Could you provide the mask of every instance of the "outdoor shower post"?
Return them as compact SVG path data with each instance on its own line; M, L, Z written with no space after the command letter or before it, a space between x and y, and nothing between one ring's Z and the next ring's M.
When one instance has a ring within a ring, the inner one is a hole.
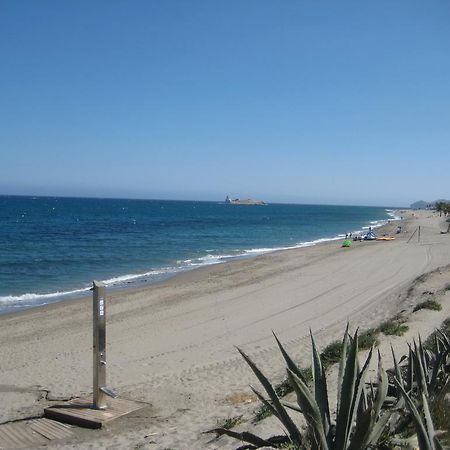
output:
M106 386L106 315L105 288L104 284L94 281L93 284L93 407L96 409L106 409L106 394L104 390Z

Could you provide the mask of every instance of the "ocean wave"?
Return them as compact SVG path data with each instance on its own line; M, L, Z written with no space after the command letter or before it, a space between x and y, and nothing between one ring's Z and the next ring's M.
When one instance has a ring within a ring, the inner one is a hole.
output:
M153 276L162 275L173 272L176 268L169 267L171 268L163 268L149 271L144 273L130 274L123 275L100 281L107 286L111 286L120 285L137 279L141 279L145 277L149 277Z
M187 259L182 261L178 261L180 268L187 267L196 267L215 264L221 263L227 261L231 259L242 257L242 253L236 253L234 254L220 254L216 255L212 254L209 254L195 258Z
M89 291L91 287L88 287L79 289L67 291L59 291L51 293L42 294L34 293L26 293L21 295L15 296L11 295L7 296L0 296L0 304L17 303L24 303L28 302L35 303L41 300L64 297L65 296L80 294Z
M401 217L397 215L398 213L398 211L396 210L387 209L385 210L388 215L389 216L392 218L388 220L392 220L397 221L401 220Z
M59 291L48 293L27 293L20 295L16 295L0 296L0 305L15 306L30 306L40 304L45 304L55 299L70 297L79 297L88 292L92 289L91 285L83 288L65 291ZM162 269L152 270L144 273L132 274L127 274L103 280L99 280L107 287L113 287L124 286L129 283L137 280L176 272L176 268L160 268Z

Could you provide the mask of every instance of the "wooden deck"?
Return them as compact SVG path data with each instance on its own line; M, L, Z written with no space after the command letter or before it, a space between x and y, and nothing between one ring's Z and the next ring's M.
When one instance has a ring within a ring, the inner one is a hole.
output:
M9 423L0 425L0 449L10 449L33 448L44 444L48 444L50 441L62 439L72 436L72 428L68 425L44 418L27 420Z
M82 427L95 429L100 428L106 423L131 413L148 406L147 403L133 401L120 398L109 398L107 402L108 408L105 410L97 410L92 408L92 400L82 399L74 399L60 405L56 405L46 408L44 413L47 418Z
M73 428L70 424L92 429L101 428L104 424L113 420L149 406L147 403L133 401L120 398L114 399L110 398L108 402L108 408L104 410L93 410L91 400L81 399L76 399L44 409L45 417L36 419L13 422L0 425L0 450L35 448L53 441L69 438L73 435Z

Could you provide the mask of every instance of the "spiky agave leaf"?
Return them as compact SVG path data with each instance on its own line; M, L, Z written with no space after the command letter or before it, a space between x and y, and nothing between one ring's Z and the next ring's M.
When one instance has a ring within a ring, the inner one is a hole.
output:
M364 377L361 382L358 386L360 391L360 395L358 397L358 401L355 405L357 409L356 410L356 415L361 414L368 409L369 405L369 401L372 401L374 397L374 391L372 383L370 383L370 388L371 394L369 394L366 385ZM359 359L357 359L357 363L358 373L359 375L361 372L361 368L359 363ZM370 399L369 396L371 395L373 396Z
M294 423L280 401L273 387L269 381L250 358L242 350L238 348L238 350L244 359L250 367L266 391L272 403L273 408L277 411L277 416L285 427L293 443L299 443L303 440L300 431Z
M386 400L388 391L388 386L389 384L386 372L382 366L381 354L378 350L378 387L376 396L373 405L374 417L374 421L371 425L370 430L370 434L366 444L374 445L379 439L393 412L393 410L386 411L382 415L382 407Z
M405 388L405 384L403 378L400 367L398 362L393 348L391 344L391 351L393 359L395 375L400 384Z
M310 331L313 355L312 357L313 367L312 374L313 372L314 392L315 400L319 408L322 424L324 431L326 437L328 435L331 424L328 397L328 393L326 376L325 372L312 332Z
M386 372L382 365L382 361L380 351L378 351L378 386L377 393L375 399L374 406L374 410L377 416L381 411L382 407L387 396L388 388L388 381Z
M348 431L347 446L351 434L357 411L359 408L361 415L364 411L362 403L362 395L365 388L365 380L366 376L372 356L373 347L369 352L362 369L359 369L359 363L357 357L357 366L358 368L356 381L354 395L349 413L350 422L350 426Z
M283 421L282 420L279 415L277 410L274 407L271 402L264 398L261 393L251 386L250 387L253 392L258 398L265 406L270 412L270 413L274 415L281 421Z
M412 352L412 356L414 364L415 373L417 384L419 391L423 393L428 397L427 379L427 374L426 365L424 365L424 359L423 355L420 350L420 346L419 348L414 340L414 349Z
M438 333L440 337L443 345L450 351L450 340L448 336L444 333L441 330L437 329L437 335Z
M436 448L435 444L437 440L433 422L431 416L429 408L428 401L425 395L422 392L422 404L426 427L430 441L433 445Z
M406 386L405 390L408 392L412 393L412 392L414 388L414 379L415 367L413 355L413 351L411 345L408 344L409 349L408 356L407 375Z
M411 414L411 417L415 427L419 443L420 450L436 450L433 442L428 434L427 429L418 410L413 401L406 391L403 388L399 382L395 377L394 382L400 391Z
M306 384L306 381L303 375L301 370L295 363L286 351L276 335L272 330L272 333L278 345L283 357L285 360L288 368L293 372Z
M251 444L257 448L264 447L271 447L271 442L263 439L251 433L247 432L237 432L224 428L220 427L206 431L205 433L214 433L218 436L226 435L241 441Z
M303 414L303 412L301 408L300 408L298 404L290 402L284 400L280 400L283 406L284 406L287 408L297 412Z
M370 429L373 424L374 420L374 411L370 408L364 411L357 416L357 421L354 432L352 436L348 446L348 450L360 450L366 448L366 443Z
M439 338L437 333L435 334L434 335L435 353L438 354L440 353L441 349L441 339Z
M438 345L436 348L436 353L434 356L430 369L431 374L429 380L429 393L434 393L438 391L441 386L439 386L440 381L445 383L445 378L449 376L445 371L444 365L448 355L449 351L444 347ZM443 376L444 380L438 379Z
M308 387L297 375L288 369L288 375L297 396L297 401L307 423L309 429L317 444L316 450L327 450L329 449L319 407Z
M337 402L337 411L340 407L340 397L341 395L340 388L342 385L343 380L346 361L349 342L349 323L347 322L346 328L342 342L341 354L341 358L339 364L338 379Z
M354 401L358 371L357 355L358 347L358 331L356 331L353 339L350 345L350 349L346 358L345 365L343 372L342 383L337 387L340 392L340 402L338 406L336 422L336 432L335 447L337 450L346 449L352 423L352 405Z
M373 347L369 352L362 369L359 369L358 352L358 331L356 331L354 336L351 340L350 347L345 366L344 376L342 382L342 386L337 387L341 390L341 402L337 412L336 429L335 450L343 450L347 449L352 431L353 423L356 414L357 408L364 405L360 405L363 391L365 384L365 379L373 352Z
M430 352L424 348L420 334L418 336L418 355L421 361L424 370L425 376L425 381L428 387L428 385L429 380L427 368L429 367L430 363Z

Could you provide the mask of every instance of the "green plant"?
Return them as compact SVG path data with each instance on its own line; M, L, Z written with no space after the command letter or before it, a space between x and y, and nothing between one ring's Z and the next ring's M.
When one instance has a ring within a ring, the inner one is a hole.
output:
M418 311L422 309L426 309L439 311L443 308L442 307L437 301L431 299L425 301L418 304L414 307L413 312L414 312Z
M441 450L442 448L437 438L432 418L430 412L427 396L422 392L420 402L415 402L411 396L405 390L399 380L395 379L396 386L398 387L406 403L406 407L410 412L412 421L417 434L417 438L420 450Z
M408 393L419 398L423 393L427 398L438 394L450 380L450 373L446 367L450 352L450 340L445 334L438 330L434 336L434 345L428 349L423 345L420 336L418 342L414 341L412 347L410 344L408 357L404 357L398 362L392 349L395 375L397 382L401 384L402 388Z
M327 345L320 354L320 355L324 369L327 370L333 365L340 361L342 354L343 342L336 340ZM370 329L364 332L363 332L359 339L358 350L364 350L369 349L373 345L379 346L379 342L377 337L378 331L376 330ZM275 391L279 397L283 397L289 393L294 391L288 377L282 381L282 382L275 386ZM272 411L263 403L255 412L255 414L253 422L256 423L272 415ZM310 367L304 369L300 369L304 378L308 382L312 380L312 371Z
M221 427L227 429L231 429L240 424L244 422L243 415L240 415L238 416L226 418L221 426Z
M272 414L271 410L268 408L263 404L254 412L253 424L261 421L268 417L270 417Z
M447 383L440 395L430 400L430 412L433 419L433 423L435 424L435 428L444 432L443 438L441 439L443 444L450 446L450 410L448 402L448 397L450 394L450 384Z
M287 353L279 340L275 337L286 363L288 377L296 395L297 403L281 401L273 386L250 358L242 350L238 349L266 391L267 399L259 392L252 388L254 392L283 425L286 431L284 438L280 437L277 443L273 442L274 438L264 439L250 433L237 433L221 428L208 431L219 435L224 434L250 443L249 449L271 445L278 448L289 443L303 449L328 450L356 450L365 448L376 443L380 437L390 416L390 411L381 411L386 398L388 386L387 375L381 365L381 359L378 354L378 382L368 389L365 380L372 355L371 349L361 369L358 360L358 332L350 339L347 326L342 343L338 382L338 394L335 423L331 420L326 375L324 365L312 335L311 339L313 354L312 374L314 387L311 391L302 372ZM305 430L301 430L288 413L287 409L303 415L307 425Z
M375 346L379 346L379 341L378 337L379 331L376 329L369 329L365 331L359 336L359 341L358 350L367 350Z
M384 322L379 326L379 329L383 334L388 335L392 335L401 336L410 329L409 328L403 321L394 318Z
M301 446L300 448L298 445L290 443L286 443L288 444L280 444L282 445L278 448L285 450L301 450Z
M437 439L433 423L436 418L441 420L440 424L450 426L448 415L446 420L442 411L448 410L448 406L444 404L443 396L449 387L450 377L448 366L450 351L450 341L447 335L440 330L436 331L428 341L428 345L423 345L420 336L418 342L414 341L409 347L408 357L404 357L398 362L392 350L395 376L393 382L400 399L396 406L399 412L402 408L410 412L407 417L399 417L392 432L394 436L392 443L396 441L399 435L409 431L410 423L414 426L419 447L422 450L438 450L442 448Z
M341 358L343 345L341 341L334 341L327 345L321 353L321 357L322 363L326 369L334 364L339 362Z
M447 318L442 324L440 330L443 334L448 335L450 335L450 318Z

